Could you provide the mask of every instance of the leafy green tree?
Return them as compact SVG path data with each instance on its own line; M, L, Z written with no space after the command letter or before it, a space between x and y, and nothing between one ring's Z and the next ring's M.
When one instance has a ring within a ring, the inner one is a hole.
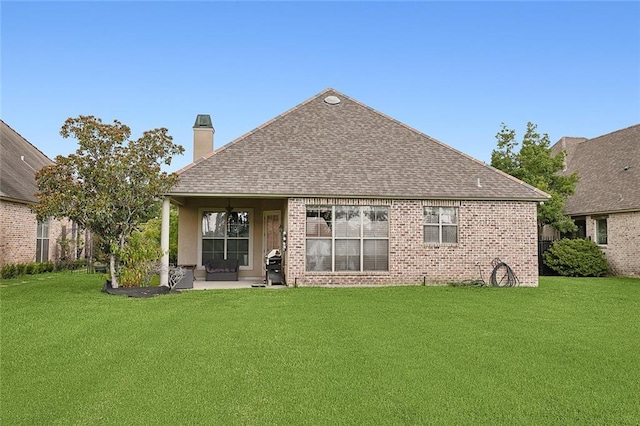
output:
M67 119L59 132L63 137L77 139L79 147L75 153L68 156L57 156L54 164L43 168L35 175L39 191L38 202L33 208L39 218L53 217L60 218L67 217L101 238L109 246L110 270L113 286L118 287L116 264L128 238L139 225L149 220L157 211L161 195L169 190L176 182L178 176L161 171L161 164L171 165L172 156L183 153L184 148L173 143L165 128L154 129L146 132L137 140L129 140L131 131L129 127L116 120L111 124L105 124L98 117L82 116Z
M526 131L521 143L516 140L516 132L502 123L501 129L496 136L498 148L492 151L491 165L549 194L551 198L538 205L538 229L540 234L544 225L549 225L563 233L575 231L577 229L572 219L565 214L566 198L574 193L578 177L576 173L568 175L559 173L563 170L565 153L561 152L555 155L551 151L549 138L547 134L540 135L537 131L537 125L528 121Z
M177 261L178 231L178 208L172 205L170 208L169 243L169 262L175 264ZM161 221L160 212L159 210L155 217L151 219L144 225L143 232L146 238L151 239L156 242L159 248L161 241Z

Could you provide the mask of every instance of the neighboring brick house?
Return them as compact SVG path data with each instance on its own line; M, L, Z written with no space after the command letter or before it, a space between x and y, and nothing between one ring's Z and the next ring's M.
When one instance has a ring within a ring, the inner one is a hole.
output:
M591 139L564 137L553 146L553 152L566 151L566 173L578 172L579 178L574 195L567 199L567 214L573 218L578 228L577 237L588 238L596 242L604 252L614 273L626 276L640 276L640 124Z
M332 89L328 89L213 152L213 127L209 115L198 116L194 128L194 163L179 171L179 181L165 200L165 212L170 201L179 206L178 263L197 265L197 278L204 276L203 265L210 258L236 258L240 260L240 279L264 276L264 255L274 248L282 250L287 285L358 285L442 283L478 279L480 268L486 280L491 270L490 262L497 256L511 266L524 286L538 286L536 204L548 198L547 194L462 153Z
M70 230L70 223L53 220L49 220L42 222L37 221L29 206L37 201L35 195L37 188L35 180L35 172L44 166L52 164L51 160L4 122L0 119L0 141L1 145L0 154L0 266L7 264L54 260L57 253L56 242L63 230Z

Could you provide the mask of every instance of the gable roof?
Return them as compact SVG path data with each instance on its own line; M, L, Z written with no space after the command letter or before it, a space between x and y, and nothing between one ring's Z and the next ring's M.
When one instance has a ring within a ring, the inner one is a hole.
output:
M543 200L548 197L545 193L452 148L332 89L327 89L178 172L179 181L169 194L176 196L220 195L239 196L296 196L370 198L436 199L441 198L468 199ZM324 100L331 95L341 100L333 105Z
M577 139L571 147L571 139L567 146L566 169L565 173L578 172L579 178L574 195L569 197L567 201L567 213L571 215L578 215L640 210L640 124L633 126L591 139ZM554 149L562 148L560 145L564 138L554 145Z
M35 195L37 191L35 172L45 166L53 163L49 158L4 122L0 119L0 199L24 203L32 203L37 201Z

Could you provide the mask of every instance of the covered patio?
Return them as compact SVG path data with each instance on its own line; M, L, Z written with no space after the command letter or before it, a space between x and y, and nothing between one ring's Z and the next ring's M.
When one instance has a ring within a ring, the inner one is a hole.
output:
M178 238L178 254L177 265L190 268L195 279L194 289L225 288L250 288L264 283L266 273L265 258L273 249L280 252L284 261L285 250L287 199L282 197L262 198L237 197L213 194L206 196L192 196L188 194L173 194L163 200L161 237L162 249L165 254L162 260L163 270L168 270L169 230L170 204L176 204L179 209ZM211 281L206 270L207 263L217 259L232 259L238 261L233 268L238 280L226 279ZM161 285L168 285L168 274L161 274Z

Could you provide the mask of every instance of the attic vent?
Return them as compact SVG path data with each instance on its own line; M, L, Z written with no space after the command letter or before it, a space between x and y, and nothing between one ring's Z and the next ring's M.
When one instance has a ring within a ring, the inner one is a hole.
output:
M331 105L335 105L340 103L342 101L336 96L331 95L329 96L328 96L323 100L327 103Z

